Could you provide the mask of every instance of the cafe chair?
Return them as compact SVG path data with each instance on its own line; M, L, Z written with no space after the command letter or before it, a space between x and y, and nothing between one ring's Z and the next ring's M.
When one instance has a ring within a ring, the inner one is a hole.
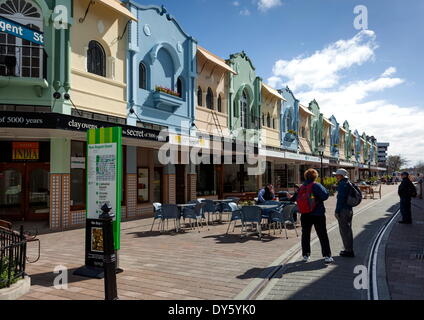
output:
M297 237L299 236L297 231L295 219L294 221L294 213L296 209L297 209L295 204L289 204L291 205L286 205L281 207L277 210L273 210L271 213L270 218L271 222L274 226L274 235L275 233L275 224L280 227L280 235L282 232L282 225L284 225L286 239L288 239L287 226L288 223L292 224L294 228Z
M256 206L243 206L241 210L242 231L242 233L246 223L251 223L252 225L252 230L254 226L255 223L256 225L256 229L260 240L262 237L262 230L261 226L262 218L262 210L260 207ZM245 231L247 234L247 227Z
M195 223L198 229L198 231L200 234L199 219L202 224L202 219L205 221L209 231L209 226L207 222L206 218L203 212L203 208L204 208L206 204L204 203L197 203L194 208L192 207L188 207L184 208L183 213L183 218L185 219L189 219L192 230L193 228L194 230L192 220L195 220Z
M156 220L158 219L162 219L162 213L161 209L162 205L161 203L153 203L154 213L154 218L150 232L151 231L152 231ZM158 231L160 227L160 222L159 224Z
M378 186L374 187L372 187L372 197L374 200L375 194L377 194L379 195L379 199L383 198L382 197L382 186L380 183Z
M231 210L231 216L229 224L227 230L226 234L228 234L232 222L234 222L233 233L234 231L236 226L236 222L240 220L241 222L241 211L238 207L236 203L232 202L230 203L228 203L228 205Z
M212 200L207 199L202 202L205 203L204 212L207 212L208 214L208 224L210 221L210 216L212 216L212 224L214 221L214 215L218 214L221 215L219 208L219 206L215 205L214 201Z
M165 204L161 206L162 216L161 221L162 223L162 227L161 232L164 231L165 219L167 223L167 231L168 229L168 223L170 219L174 221L175 228L178 233L178 228L180 216L180 211L177 205L171 204Z

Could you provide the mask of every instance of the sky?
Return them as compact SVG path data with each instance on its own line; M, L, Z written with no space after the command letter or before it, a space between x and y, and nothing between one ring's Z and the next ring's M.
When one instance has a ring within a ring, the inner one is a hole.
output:
M321 107L321 111L328 119L333 114L341 125L347 119L351 129L376 137L379 142L390 142L389 154L400 154L410 161L409 166L424 160L424 103L423 99L424 87L424 18L424 0L363 0L359 1L345 0L136 0L143 5L164 5L168 12L176 18L184 30L196 39L201 46L224 58L228 58L230 54L244 50L252 60L258 75L267 83L276 88L289 86L302 104L307 106L311 100L316 99ZM359 5L363 6L360 12L353 10ZM366 13L367 19L362 19Z

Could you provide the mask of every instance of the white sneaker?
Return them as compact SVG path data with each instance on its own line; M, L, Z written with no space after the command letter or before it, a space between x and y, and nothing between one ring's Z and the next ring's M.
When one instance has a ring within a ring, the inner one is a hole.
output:
M303 256L303 262L308 262L310 260L310 256Z
M325 257L325 262L326 264L330 264L334 262L334 259L331 257Z

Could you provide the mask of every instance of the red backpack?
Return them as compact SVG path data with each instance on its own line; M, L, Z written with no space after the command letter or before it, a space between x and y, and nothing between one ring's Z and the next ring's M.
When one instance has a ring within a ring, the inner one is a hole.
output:
M317 205L316 200L313 194L312 190L315 183L311 183L307 185L302 185L300 189L299 190L297 198L298 211L302 214L307 214L313 212Z

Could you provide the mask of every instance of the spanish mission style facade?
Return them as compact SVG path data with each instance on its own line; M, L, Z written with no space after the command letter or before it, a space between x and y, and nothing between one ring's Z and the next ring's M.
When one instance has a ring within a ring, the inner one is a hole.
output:
M288 87L273 88L264 83L256 71L254 63L243 50L226 58L215 55L185 31L178 21L163 7L141 5L136 1L99 0L94 2L81 0L0 0L0 17L44 33L44 46L39 45L0 31L0 219L35 221L46 221L52 230L61 230L84 225L86 212L86 131L91 128L119 126L123 128L123 163L122 213L123 220L152 215L154 202L167 203L184 203L197 198L220 198L232 195L253 197L264 183L272 183L277 190L290 190L303 179L302 172L308 168L322 169L324 176L330 176L335 168L342 167L349 171L353 180L366 179L385 171L378 167L378 150L376 138L352 129L347 121L342 123L332 115L328 118L321 113L318 101L300 102ZM249 168L244 154L239 152L240 140L243 147L251 146L251 154L264 160L258 174L249 174ZM164 163L159 160L160 149L170 145L176 148L177 163ZM207 155L202 163L190 162L189 147L197 147ZM57 5L66 8L66 23L59 29L55 23Z

